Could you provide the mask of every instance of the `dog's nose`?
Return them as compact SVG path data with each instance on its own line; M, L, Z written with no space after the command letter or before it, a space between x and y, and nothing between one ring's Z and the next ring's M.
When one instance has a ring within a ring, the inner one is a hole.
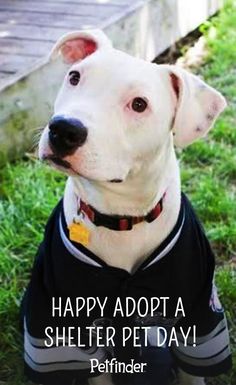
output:
M60 156L64 156L72 154L76 149L84 144L86 140L88 133L87 128L83 125L81 121L77 119L61 116L54 116L50 121L48 126L49 128L49 144L51 148L56 154Z

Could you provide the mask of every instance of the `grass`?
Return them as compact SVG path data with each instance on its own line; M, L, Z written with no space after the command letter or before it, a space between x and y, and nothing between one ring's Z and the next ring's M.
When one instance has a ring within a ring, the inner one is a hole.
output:
M215 384L236 385L236 328L235 324L236 314L236 272L235 268L236 252L236 120L235 108L236 102L236 52L235 48L236 36L236 22L235 1L231 0L227 2L220 14L212 19L201 27L201 31L206 36L208 54L202 67L195 70L210 84L223 92L227 99L229 106L207 138L194 144L179 154L181 164L183 188L189 195L206 229L217 256L217 264L216 279L228 318L234 356L234 368L231 378L224 376L210 383ZM0 385L26 385L22 373L21 338L18 325L20 300L30 274L30 270L36 249L42 237L45 223L53 207L63 193L64 177L35 161L21 161L15 164L8 165L0 171L0 221L1 225L0 242Z
M225 1L224 9L218 15L207 22L200 28L207 41L207 56L203 67L194 70L200 75L212 86L221 91L225 96L228 102L228 106L217 122L207 138L195 143L180 154L183 187L190 197L205 227L217 257L216 281L221 299L224 305L227 315L233 352L233 370L231 376L222 376L215 380L211 380L210 384L219 384L236 385L236 379L236 283L236 159L236 114L235 110L236 102L236 52L235 48L236 34L236 0Z
M44 167L38 162L22 162L13 165L9 165L0 171L0 178L5 182L1 184L0 193L2 199L0 203L0 221L1 225L0 240L0 323L1 327L0 338L0 384L15 385L26 385L22 375L22 358L20 348L22 345L21 337L19 331L19 306L23 291L29 279L30 270L37 246L42 238L44 228L44 224L49 215L52 208L61 196L63 192L64 180L63 176Z

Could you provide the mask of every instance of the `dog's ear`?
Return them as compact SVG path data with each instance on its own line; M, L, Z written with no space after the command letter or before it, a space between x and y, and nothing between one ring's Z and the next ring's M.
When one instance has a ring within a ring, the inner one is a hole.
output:
M61 54L65 63L70 64L83 60L86 57L90 55L99 49L107 48L111 48L112 46L111 42L105 34L100 30L99 29L95 30L75 31L62 36L56 43L52 49L49 55L49 59L54 59L59 54Z
M177 66L166 66L168 70L169 81L171 86L171 88L175 95L176 105L176 111L172 129L173 131L175 145L179 147L184 147L190 144L200 137L205 136L212 126L219 114L223 111L226 106L225 98L217 91L213 88L209 86L198 77Z

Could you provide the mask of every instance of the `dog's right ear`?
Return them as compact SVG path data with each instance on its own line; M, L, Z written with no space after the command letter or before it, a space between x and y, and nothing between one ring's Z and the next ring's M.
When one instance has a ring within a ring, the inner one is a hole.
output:
M49 55L49 60L56 58L61 53L64 62L68 64L72 64L83 59L92 54L96 51L102 49L108 49L112 47L111 41L108 38L103 32L102 30L97 29L95 30L75 31L62 36L56 43L52 49Z

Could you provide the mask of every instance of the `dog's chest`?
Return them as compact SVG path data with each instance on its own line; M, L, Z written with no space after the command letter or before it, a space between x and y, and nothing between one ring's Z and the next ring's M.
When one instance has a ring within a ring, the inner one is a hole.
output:
M95 254L99 256L102 260L108 264L108 265L123 269L131 273L135 271L148 257L163 241L166 237L166 233L162 225L162 231L161 228L161 223L143 223L136 226L131 232L112 232L103 228L98 228L91 232L91 241L88 248Z
M153 251L164 241L175 225L179 214L180 206L180 194L171 194L170 190L170 194L165 198L164 209L160 216L156 220L151 223L143 222L133 226L132 230L126 231L115 231L102 227L98 227L88 224L89 232L89 243L86 247L104 261L108 265L123 269L129 272L134 272L142 262L144 262ZM67 226L72 222L78 206L78 202L71 188L66 188L64 199L64 209Z

